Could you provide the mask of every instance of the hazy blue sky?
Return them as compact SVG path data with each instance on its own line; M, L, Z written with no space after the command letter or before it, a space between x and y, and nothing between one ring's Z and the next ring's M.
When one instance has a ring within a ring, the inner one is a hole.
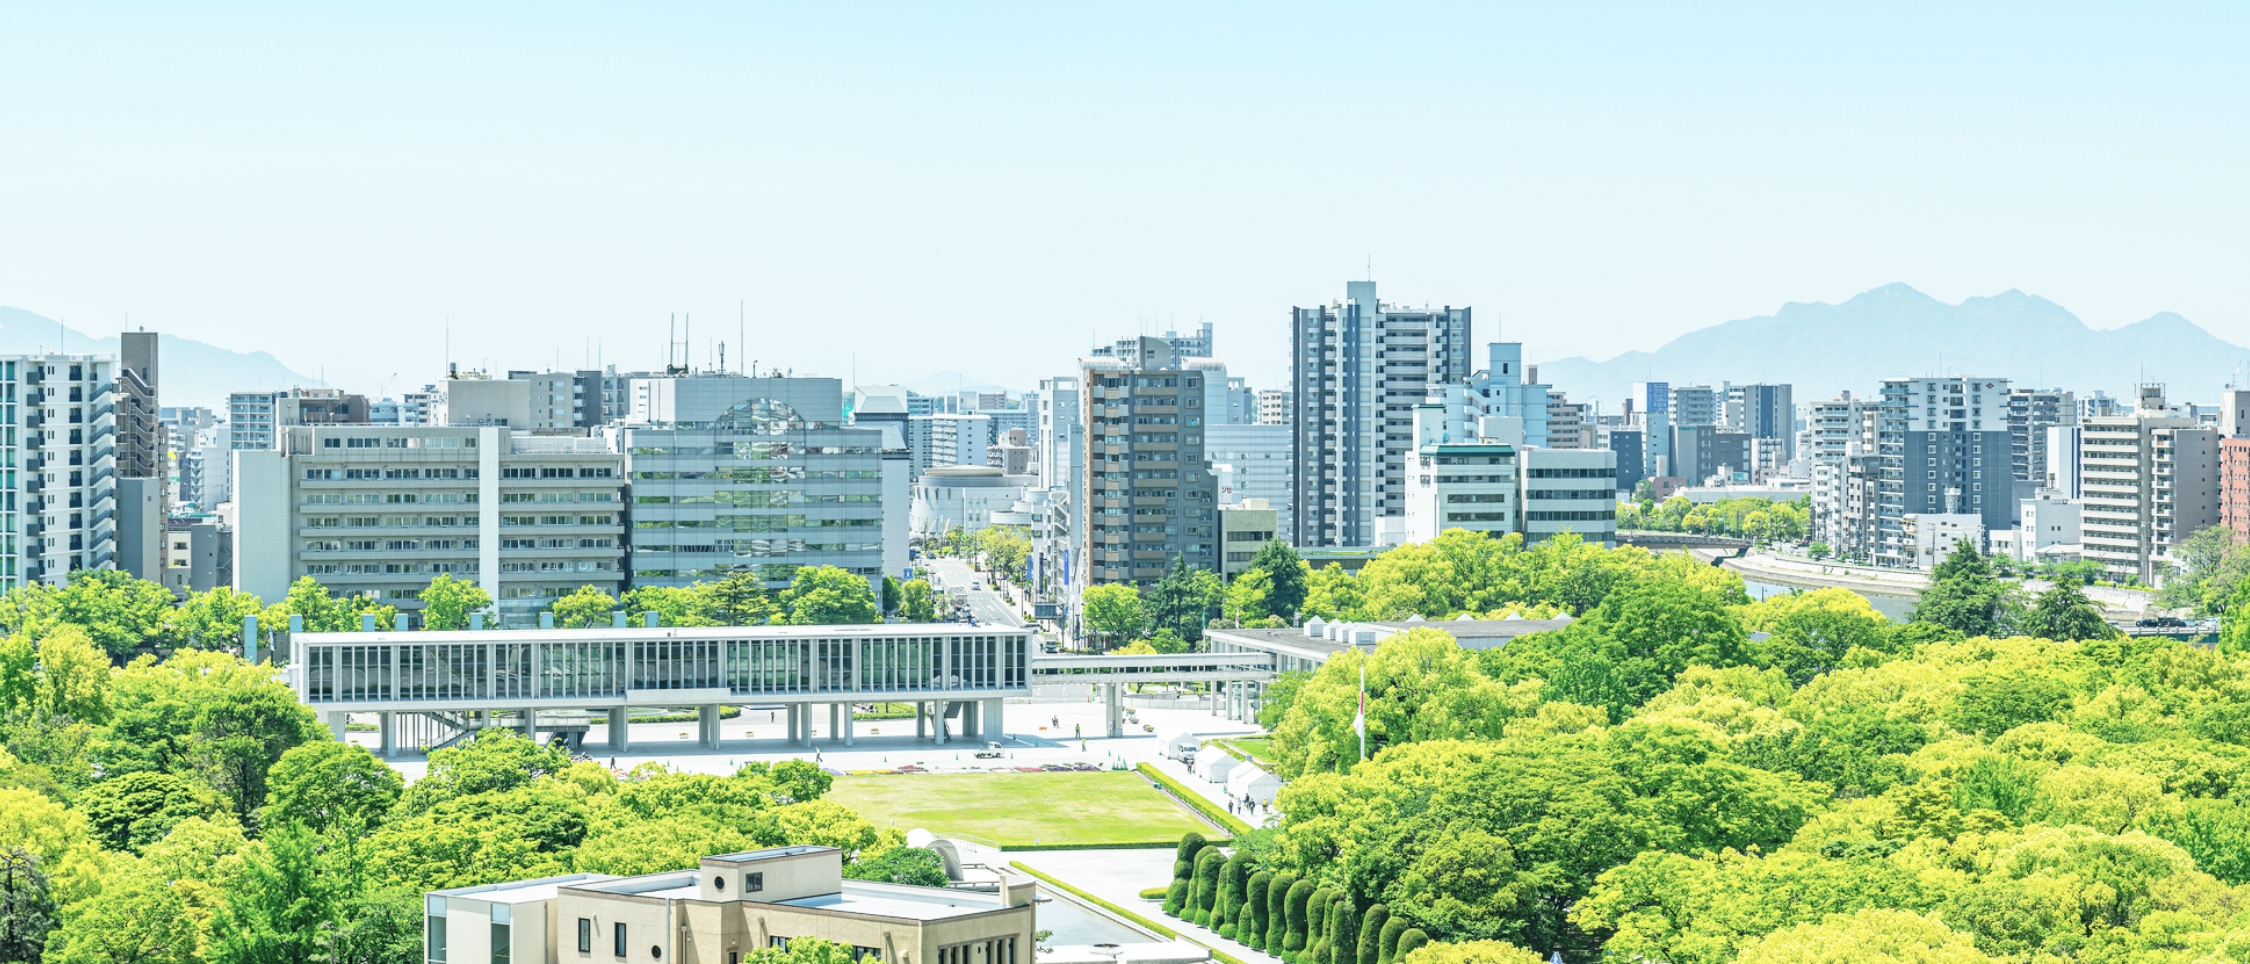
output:
M908 381L945 368L1018 385L1066 369L1093 339L1213 320L1224 357L1261 384L1282 378L1287 308L1333 299L1370 259L1386 297L1475 307L1483 342L1502 324L1538 356L1648 348L1694 327L1903 280L1948 301L2016 287L2051 298L2102 328L2173 309L2234 342L2250 342L2250 79L2242 5L1870 4L1855 14L1832 4L1123 5L345 4L107 6L0 2L0 300L100 332L133 322L279 358L358 390L430 380L442 369L447 315L454 360L510 368L583 363L594 339L611 363L660 364L668 313L694 314L698 364L748 305L751 358L805 372Z

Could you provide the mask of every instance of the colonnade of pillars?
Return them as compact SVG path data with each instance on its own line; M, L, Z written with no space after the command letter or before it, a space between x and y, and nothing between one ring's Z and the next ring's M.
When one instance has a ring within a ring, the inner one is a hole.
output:
M1003 731L1003 699L996 698L912 702L916 740L932 739L941 746L955 740L997 739ZM787 743L810 748L816 741L855 746L858 726L851 713L852 703L791 703L782 708ZM402 749L401 731L413 726L413 714L384 710L378 713L379 755L394 756ZM721 705L704 703L696 708L696 745L716 749L721 741ZM607 738L602 745L612 752L623 752L630 747L629 719L626 707L610 707L605 710ZM540 710L517 709L509 727L532 739L537 739ZM330 712L324 715L335 739L345 739L348 713ZM472 727L493 718L493 711L459 711L460 721ZM819 725L819 707L825 707L826 726Z

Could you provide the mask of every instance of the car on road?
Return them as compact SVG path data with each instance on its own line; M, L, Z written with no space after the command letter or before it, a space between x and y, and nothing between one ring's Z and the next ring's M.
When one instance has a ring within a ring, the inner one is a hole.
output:
M1004 757L1005 753L1002 745L998 742L988 742L983 749L976 751L974 756L979 759L998 759Z

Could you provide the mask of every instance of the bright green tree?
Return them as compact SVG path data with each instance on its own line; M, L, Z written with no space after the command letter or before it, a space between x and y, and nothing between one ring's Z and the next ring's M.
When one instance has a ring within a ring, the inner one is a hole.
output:
M788 623L794 625L831 625L880 623L880 614L875 596L866 579L834 566L798 568L789 589L781 595L780 605L786 611Z
M297 820L320 832L337 826L374 830L398 801L404 789L401 775L360 746L326 740L303 743L283 753L267 774L268 791L260 817L261 824L270 825L279 820Z
M556 627L572 629L607 626L613 623L613 613L618 610L618 601L597 587L587 584L569 594L557 597L547 608L553 614Z
M1140 594L1131 584L1109 583L1090 587L1082 593L1081 601L1085 628L1104 650L1138 637L1148 623Z
M422 626L427 631L457 631L469 628L472 614L488 611L493 603L490 594L473 582L455 580L451 574L439 574L418 594L422 604Z
M49 939L47 959L55 964L199 964L199 932L173 886L135 867L107 883L98 895L70 907L63 927Z
M286 752L306 742L327 737L310 710L298 702L293 693L281 685L225 690L198 707L191 736L190 751L205 782L225 796L236 818L246 826L256 826L257 813L267 800L269 772Z
M169 635L178 645L197 648L227 648L240 643L245 618L262 614L266 607L256 595L239 592L230 587L220 586L201 593L191 593L171 615ZM273 628L261 626L261 630Z
M936 618L935 595L927 580L917 578L906 581L900 587L900 601L897 609L900 620L910 623L922 623L933 622Z
M774 615L775 605L760 579L752 572L734 572L720 580L699 586L705 602L704 612L714 625L733 626L763 625Z
M78 795L74 804L85 813L100 841L111 850L135 852L165 836L174 826L188 819L210 816L222 806L214 794L179 777L164 773L134 772L97 781Z

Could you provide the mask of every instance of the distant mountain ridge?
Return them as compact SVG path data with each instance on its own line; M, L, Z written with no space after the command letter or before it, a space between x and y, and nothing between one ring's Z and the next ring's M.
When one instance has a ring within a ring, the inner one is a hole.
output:
M159 402L166 406L205 406L224 411L229 393L316 385L317 380L292 370L264 351L238 352L190 339L159 333ZM0 354L28 354L42 351L77 354L116 354L120 346L117 335L98 337L64 327L55 320L18 308L0 306Z
M1877 287L1838 304L1790 302L1773 315L1728 321L1679 336L1653 352L1632 351L1600 363L1579 356L1537 363L1539 377L1578 402L1598 397L1610 413L1635 381L1654 380L1678 384L1791 383L1796 402L1828 398L1847 388L1857 396L1875 394L1884 378L1940 373L2003 377L2018 387L2061 387L2085 396L2098 389L2128 399L2134 384L2163 381L2173 401L2212 401L2250 354L2170 311L2118 329L2095 330L2052 301L2014 289L1949 305L1902 283Z

